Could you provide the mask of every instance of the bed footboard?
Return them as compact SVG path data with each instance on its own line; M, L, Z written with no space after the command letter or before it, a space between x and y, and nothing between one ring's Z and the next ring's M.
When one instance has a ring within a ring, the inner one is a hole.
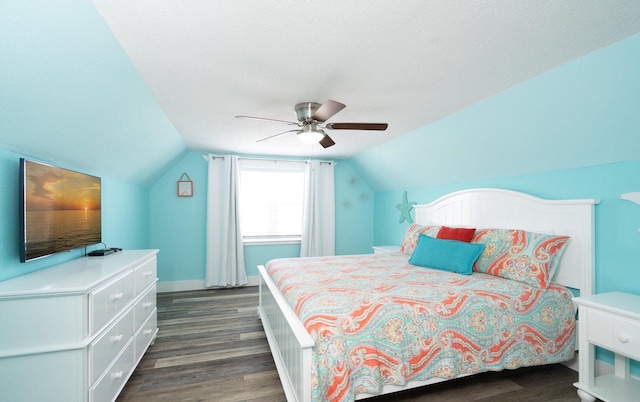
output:
M307 402L311 401L311 377L313 340L284 298L275 284L268 275L264 266L259 264L258 268L260 280L258 313L262 321L263 327L288 401Z

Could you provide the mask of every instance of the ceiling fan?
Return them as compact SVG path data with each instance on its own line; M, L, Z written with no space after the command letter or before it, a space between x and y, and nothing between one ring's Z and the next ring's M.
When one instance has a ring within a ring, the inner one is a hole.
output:
M284 134L295 132L299 139L304 142L310 144L318 143L325 148L335 145L335 143L324 130L366 130L383 131L387 129L388 123L327 123L325 122L347 106L337 101L329 100L322 104L314 102L305 102L296 104L294 108L297 116L298 122L243 115L234 116L238 118L253 119L271 121L296 126L297 128L279 133L259 140L257 142L265 141Z

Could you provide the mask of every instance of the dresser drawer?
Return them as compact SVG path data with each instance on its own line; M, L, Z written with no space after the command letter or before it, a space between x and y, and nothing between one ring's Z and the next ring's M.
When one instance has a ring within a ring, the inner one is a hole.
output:
M136 303L134 308L135 312L135 327L136 329L140 327L148 317L151 312L155 309L156 305L156 287L155 285L150 288L147 291Z
M115 316L119 314L134 298L133 279L133 272L129 271L100 288L93 291L89 294L90 328L90 334L95 334Z
M131 307L122 317L102 334L93 342L89 345L89 362L90 384L92 384L101 376L103 372L112 362L121 351L133 335L135 331L134 324L134 311Z
M135 335L135 353L136 363L140 359L156 336L157 330L157 316L155 308L153 313Z
M136 296L142 293L148 286L156 281L157 277L157 269L156 258L155 255L152 259L145 262L139 266L135 268L134 272L135 278L135 294Z
M623 354L633 359L640 359L640 322L631 320L618 316L614 316L609 313L590 309L587 311L588 321L588 340L593 343L611 350L615 352Z
M134 367L135 362L134 357L134 342L130 337L129 342L123 352L98 381L89 391L89 402L103 402L114 401L130 375Z

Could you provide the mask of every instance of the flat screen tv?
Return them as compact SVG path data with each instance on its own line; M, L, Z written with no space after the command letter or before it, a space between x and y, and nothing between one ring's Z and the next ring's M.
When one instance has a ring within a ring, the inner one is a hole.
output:
M20 158L21 224L21 261L26 262L53 254L101 243L101 178Z

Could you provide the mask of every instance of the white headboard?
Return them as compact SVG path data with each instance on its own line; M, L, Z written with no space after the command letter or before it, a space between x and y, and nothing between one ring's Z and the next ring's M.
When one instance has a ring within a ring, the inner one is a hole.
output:
M472 189L455 192L444 196L428 204L415 206L416 223L424 225L430 224L474 227L478 229L489 228L520 229L529 231L570 236L571 238L564 253L559 267L553 280L570 288L579 289L582 296L593 294L594 290L594 225L595 205L600 201L593 199L565 200L546 200L515 191L498 189Z

